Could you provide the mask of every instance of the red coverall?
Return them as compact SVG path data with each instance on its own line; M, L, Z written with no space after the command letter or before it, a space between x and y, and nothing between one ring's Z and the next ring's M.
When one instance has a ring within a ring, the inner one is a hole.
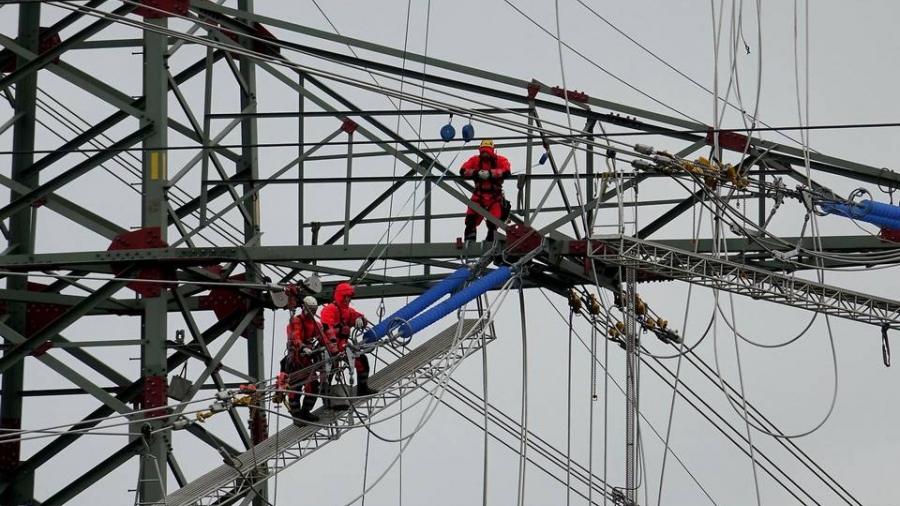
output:
M471 157L463 164L460 170L460 175L465 178L474 180L475 190L471 196L472 202L479 205L487 210L498 219L502 219L501 204L504 198L503 191L503 181L511 175L510 164L506 157L494 153L494 149L484 146L479 149L479 154ZM464 239L473 242L476 238L476 228L485 219L472 208L466 208ZM486 240L492 241L496 227L493 223L487 221L488 232ZM481 179L478 173L482 170L488 170L488 179Z
M321 322L325 332L326 340L325 344L331 354L335 355L344 352L350 336L351 330L359 317L365 320L364 314L351 307L350 302L354 293L354 288L348 283L339 283L334 292L334 302L325 306L321 313ZM364 354L355 358L354 365L358 379L357 395L368 395L376 392L368 387L370 369L368 359Z
M302 405L300 403L300 395L291 393L288 397L292 412L298 408L306 415L314 407L319 389L319 383L313 367L314 361L309 353L303 353L304 348L311 350L315 348L323 332L321 327L313 315L306 311L302 311L299 315L292 317L287 326L287 345L288 353L287 360L288 364L287 371L291 385L303 385L303 390L305 394Z

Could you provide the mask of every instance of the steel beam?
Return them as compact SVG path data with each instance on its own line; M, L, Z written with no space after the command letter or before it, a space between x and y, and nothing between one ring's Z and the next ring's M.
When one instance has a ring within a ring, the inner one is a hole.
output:
M57 455L83 436L83 431L97 425L100 421L114 412L107 406L103 405L90 413L80 422L75 424L67 431L39 450L19 467L20 474L15 478L24 480L42 465ZM215 340L236 323L238 314L217 322L203 333L204 342L210 343ZM133 382L122 390L115 397L123 402L132 402L142 393L144 385L143 380ZM167 360L167 370L172 370L183 364L190 356L177 350Z
M16 70L0 79L0 89L14 85L33 76L37 71L46 67L55 60L63 53L78 43L98 33L115 22L112 18L98 20L69 37L56 46L38 55L38 45L33 46L29 49L35 56L24 62L20 57ZM121 16L129 15L138 5L126 3L115 10L112 14ZM11 45L0 39L0 45L6 46L15 52L15 45ZM41 40L39 32L37 41Z
M113 397L103 389L54 357L49 354L45 353L38 355L37 359L44 363L45 365L93 396L120 414L126 415L132 412L131 408ZM6 340L20 345L28 340L15 330L0 322L0 334Z
M17 86L13 105L14 115L19 117L13 128L13 154L11 172L13 181L26 187L38 186L38 176L24 174L25 169L32 163L34 158L36 101L38 80L36 72L27 72L22 74ZM0 429L15 430L20 428L23 410L22 393L24 389L24 363L19 351L14 348L5 351L0 362L2 376L0 386ZM0 444L0 484L4 489L0 501L4 504L16 504L33 496L33 481L15 480L20 468L20 441L10 441ZM10 251L26 255L34 253L35 239L36 209L27 206L3 217L0 221L9 217ZM41 6L37 3L19 5L18 39L21 44L30 50L37 52L39 47ZM10 302L6 308L10 316L10 328L16 333L25 334L28 319L25 304ZM28 277L16 277L7 281L7 288L14 290L27 290ZM26 64L25 58L17 57L17 64L20 69ZM13 190L10 194L10 200L23 197ZM16 344L4 336L6 344Z
M241 126L242 156L236 167L236 173L248 173L253 182L259 178L259 157L258 146L259 138L257 119L251 116L242 119ZM257 381L262 380L265 374L265 341L264 330L262 324L247 326L247 360L248 374ZM243 185L243 200L250 200L251 204L245 217L243 243L247 246L254 245L261 234L260 211L260 195L256 182ZM238 81L241 85L240 111L256 112L257 82L256 74L257 70L255 60L244 56L240 61ZM267 401L260 396L250 407L249 429L253 445L259 445L268 438L268 418L266 412ZM238 8L241 13L237 19L251 27L253 22L246 17L254 12L254 0L237 0ZM257 491L253 498L253 506L264 506L268 505L268 487L259 485L254 487ZM260 282L262 277L257 265L251 262L246 264L245 279L251 283ZM259 483L264 480L269 471L264 464L250 470L250 480ZM255 42L244 37L239 37L238 42L246 48L252 48ZM222 359L217 356L212 365L218 362ZM254 311L249 311L248 316L253 315Z
M58 195L51 194L46 196L46 202L44 206L75 223L104 237L110 239L128 230ZM10 189L13 193L21 196L33 190L32 187L4 176L0 174L0 184Z
M96 154L41 185L27 185L34 188L27 193L16 198L9 204L0 209L0 221L22 210L34 205L44 198L65 185L116 156L122 151L129 148L144 139L149 133L148 128L141 128L118 141L105 150Z
M54 506L66 504L79 494L114 470L127 462L133 457L141 452L143 445L143 439L135 439L77 478L54 495L42 502L42 506Z
M83 316L99 304L124 287L128 283L114 280L108 282L102 287L87 297L58 318L40 330L26 341L5 352L3 357L0 361L0 371L5 379L8 370L32 352ZM9 327L21 334L25 333L11 326Z
M143 69L143 89L146 105L141 127L150 131L144 142L142 188L142 227L159 229L159 236L162 241L167 241L168 216L167 207L168 102L167 37L154 30L144 30ZM161 290L156 296L144 296L144 308L142 330L141 374L145 385L154 385L165 390L168 372L166 353L166 341L168 308L166 290ZM165 426L165 421L148 419L134 425L138 432L146 427L152 436L147 436L141 450L138 489L138 501L144 505L158 501L167 493L167 480L166 463L171 430ZM152 394L145 390L143 407L164 410L168 400L165 394ZM160 30L168 29L168 18L147 19L143 21Z
M524 92L531 82L422 55L302 26L285 20L252 14L249 19L256 22L321 39L348 45L398 59L426 63L430 67L441 68L468 77L461 80L448 79L433 72L424 73L340 54L285 41L278 41L283 47L335 61L403 76L414 80L418 80L524 104L528 102ZM605 123L624 126L693 142L702 141L710 126L589 96L587 104L593 107L620 113L675 127L675 129L631 121L626 122L618 116L598 113L575 107L569 111L572 115L587 118L594 118ZM900 174L818 153L810 153L811 164L814 169L894 188L900 187ZM801 165L804 155L802 150L772 142L750 139L751 146L763 151L771 151L790 163ZM205 0L191 0L192 8L201 13L216 14L235 17L240 13L234 9L215 5ZM536 100L536 104L541 108L566 113L565 104ZM472 83L471 77L488 81L493 85L479 86ZM522 92L514 93L501 90L500 83ZM552 94L550 86L539 84L541 93Z

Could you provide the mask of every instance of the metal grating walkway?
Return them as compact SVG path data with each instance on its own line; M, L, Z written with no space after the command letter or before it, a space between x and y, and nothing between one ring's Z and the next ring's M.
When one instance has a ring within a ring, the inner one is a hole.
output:
M648 241L625 236L616 235L598 237L591 241L590 257L605 263L629 267L667 277L759 299L875 325L900 329L900 303L894 300L876 297L754 267L668 247Z
M194 480L165 498L165 506L196 506L227 503L252 491L248 475L262 465L268 468L268 473L252 482L253 487L265 486L266 480L350 430L356 416L355 410L335 411L320 408L315 411L322 419L317 425L288 426L255 447L236 457L234 466L224 464ZM467 319L444 330L373 375L370 379L371 386L383 391L390 388L390 392L379 394L369 399L352 401L359 415L368 420L481 348L483 328L479 326L477 319ZM486 342L492 341L494 336L485 335ZM457 343L457 334L462 338Z

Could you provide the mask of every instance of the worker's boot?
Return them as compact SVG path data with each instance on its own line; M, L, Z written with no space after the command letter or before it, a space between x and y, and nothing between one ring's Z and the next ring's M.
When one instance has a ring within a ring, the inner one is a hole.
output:
M320 417L311 412L311 411L314 406L316 401L316 397L308 393L304 398L300 411L295 415L298 419L309 422L316 422L320 421Z
M376 394L379 392L375 389L368 386L368 376L360 374L358 379L359 381L356 392L358 397L371 396Z
M477 239L476 230L476 217L472 216L466 216L465 221L464 237L464 241L469 242L473 242Z
M287 395L288 399L288 406L290 410L291 416L295 418L300 418L300 414L302 410L301 403L300 394L295 393L291 393Z

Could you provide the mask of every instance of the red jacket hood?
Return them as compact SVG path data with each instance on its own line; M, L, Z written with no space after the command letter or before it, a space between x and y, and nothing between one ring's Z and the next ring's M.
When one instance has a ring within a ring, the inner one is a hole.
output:
M349 305L349 296L353 295L355 291L353 287L348 283L342 282L335 288L334 295L334 302L342 306L345 306Z

